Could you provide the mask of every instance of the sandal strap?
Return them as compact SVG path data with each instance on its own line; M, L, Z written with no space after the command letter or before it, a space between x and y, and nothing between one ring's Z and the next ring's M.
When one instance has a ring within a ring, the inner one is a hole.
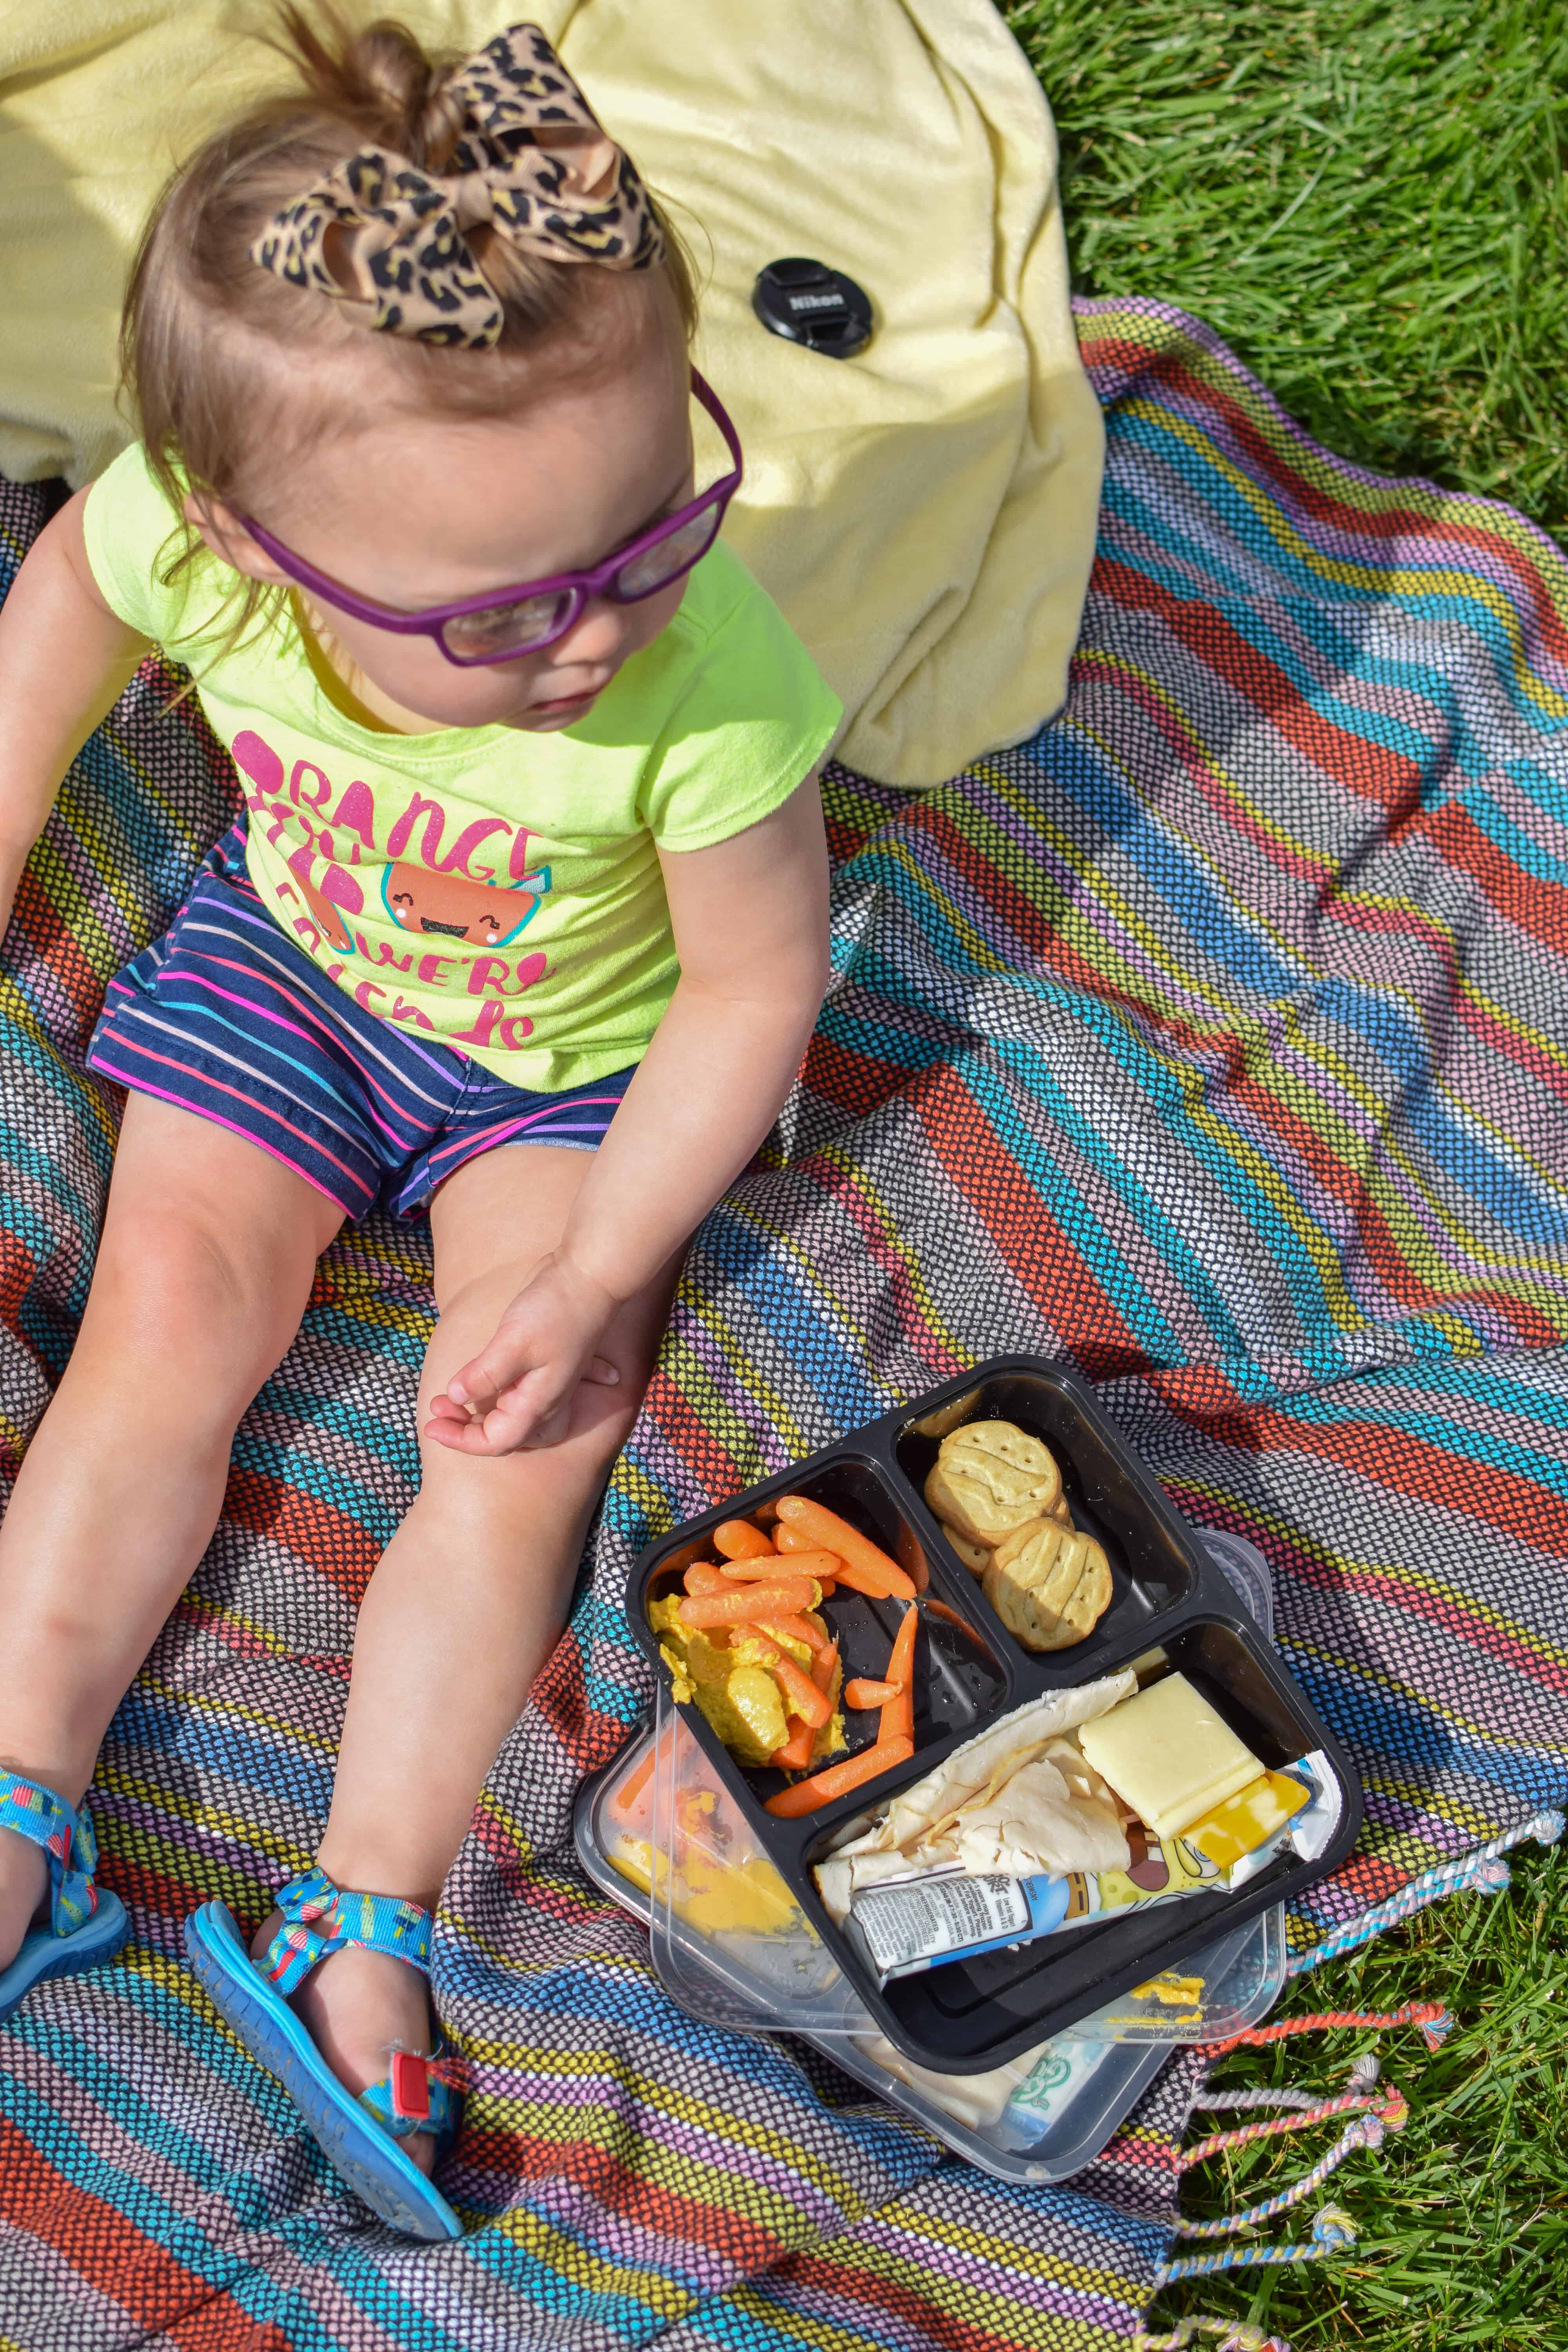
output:
M0 1770L0 1825L12 1830L43 1849L47 1865L50 1888L50 1928L55 1936L69 1935L92 1916L99 1905L94 1878L98 1856L92 1823L85 1805L74 1810L53 1790L25 1777Z
M405 1899L341 1890L318 1866L312 1866L278 1891L277 1901L284 1919L259 1963L261 1973L286 1995L291 1993L328 1955L350 1946L359 1946L396 1958L429 1975L433 1920L428 1911Z
M371 2085L360 2095L360 2101L382 2127L397 2138L426 2134L442 2140L455 2132L458 2118L460 2070L450 2057L441 2052L433 2056L398 2051L394 2053L388 2078Z

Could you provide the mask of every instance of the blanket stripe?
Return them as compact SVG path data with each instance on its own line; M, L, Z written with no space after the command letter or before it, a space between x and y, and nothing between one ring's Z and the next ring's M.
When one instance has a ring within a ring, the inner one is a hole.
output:
M0 2338L41 2352L154 2344L270 2352L661 2346L672 2352L976 2352L1125 2344L1166 2246L1194 2062L1175 2059L1102 2159L1066 2187L1007 2188L961 2164L801 2044L720 2035L679 2012L650 1975L646 1938L583 1880L570 1845L573 1792L639 1718L648 1685L619 1613L627 1566L650 1533L992 1350L1026 1346L1072 1357L1194 1520L1249 1536L1270 1558L1285 1654L1359 1760L1369 1795L1362 1849L1291 1923L1299 1946L1564 1792L1568 1676L1568 569L1553 546L1506 507L1363 474L1315 447L1201 324L1154 304L1080 304L1079 331L1110 432L1100 553L1067 710L1037 738L916 801L834 771L835 979L801 1080L769 1148L699 1235L646 1411L607 1495L569 1632L493 1775L447 1892L437 1938L437 1999L476 2077L468 2129L443 2179L472 2227L460 2247L413 2249L367 2223L180 1966L180 1922L210 1894L252 1922L311 1849L326 1806L357 1600L413 1488L413 1391L428 1322L428 1233L374 1221L328 1253L297 1345L246 1419L212 1549L111 1727L93 1801L135 1940L114 1969L39 1990L0 2036ZM12 1470L66 1358L89 1277L118 1111L79 1061L109 973L159 930L238 794L196 708L151 663L76 765L30 868L0 972L0 1445ZM58 492L0 494L0 535L14 566Z

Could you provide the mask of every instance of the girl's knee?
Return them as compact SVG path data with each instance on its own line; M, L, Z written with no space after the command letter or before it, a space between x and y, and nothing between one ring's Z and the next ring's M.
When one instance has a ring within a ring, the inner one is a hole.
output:
M218 1220L195 1217L177 1209L147 1208L118 1221L106 1234L94 1275L82 1336L89 1344L108 1342L134 1362L184 1367L224 1391L231 1388L248 1396L279 1361L295 1334L307 1291L278 1279L278 1269L258 1266L242 1234L226 1233Z
M569 1438L555 1445L522 1448L503 1455L468 1454L426 1438L422 1441L423 1477L416 1509L453 1533L461 1528L465 1540L504 1558L559 1531L565 1537L587 1522L637 1419L637 1402L619 1403L616 1389L598 1392L609 1401Z

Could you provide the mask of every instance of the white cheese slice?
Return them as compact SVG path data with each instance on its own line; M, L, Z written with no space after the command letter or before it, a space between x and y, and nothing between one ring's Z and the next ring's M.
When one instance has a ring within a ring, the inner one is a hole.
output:
M1113 1790L1159 1837L1173 1836L1261 1775L1264 1767L1183 1675L1173 1672L1079 1727L1077 1736L1082 1753Z

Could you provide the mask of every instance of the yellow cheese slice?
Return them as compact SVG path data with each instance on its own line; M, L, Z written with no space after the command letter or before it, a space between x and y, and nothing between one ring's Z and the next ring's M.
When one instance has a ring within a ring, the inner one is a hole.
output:
M1187 1840L1219 1868L1226 1871L1268 1839L1308 1802L1309 1793L1300 1781L1279 1774L1265 1773L1192 1824L1184 1833Z
M1086 1759L1159 1838L1175 1836L1262 1774L1265 1768L1181 1673L1172 1673L1079 1727L1078 1739Z

